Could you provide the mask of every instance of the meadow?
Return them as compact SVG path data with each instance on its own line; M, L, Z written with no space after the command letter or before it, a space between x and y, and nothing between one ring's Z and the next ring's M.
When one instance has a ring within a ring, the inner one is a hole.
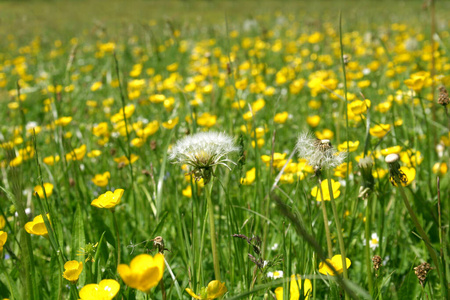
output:
M34 1L0 1L0 218L0 299L393 299L450 299L449 227L450 203L448 168L450 161L450 118L448 111L450 80L450 2L446 1L119 1Z

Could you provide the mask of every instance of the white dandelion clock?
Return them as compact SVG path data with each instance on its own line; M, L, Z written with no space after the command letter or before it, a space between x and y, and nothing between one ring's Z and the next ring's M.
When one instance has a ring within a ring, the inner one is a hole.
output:
M233 138L224 133L216 132L203 132L188 136L178 141L169 154L169 159L176 163L188 165L197 181L203 178L205 184L209 182L216 166L221 165L231 170L229 164L237 165L235 162L228 158L228 155L239 150L239 148L235 144Z
M302 133L299 137L296 144L295 148L300 158L303 158L307 160L308 165L312 166L316 172L320 172L321 169L326 169L333 168L343 163L345 158L346 154L345 152L339 152L331 145L330 140L326 139L320 140L314 137L309 133Z

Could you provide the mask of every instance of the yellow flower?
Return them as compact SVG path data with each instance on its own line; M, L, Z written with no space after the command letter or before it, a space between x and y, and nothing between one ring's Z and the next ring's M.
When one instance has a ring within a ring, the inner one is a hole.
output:
M306 120L308 125L314 128L317 127L320 121L320 116L316 115L312 115L314 116L308 116Z
M401 166L400 169L400 171L404 173L406 176L407 177L407 181L405 182L401 182L402 186L406 186L410 185L413 180L414 180L416 175L416 171L415 168L411 167ZM392 183L394 184L392 185L397 186L395 182Z
M162 126L167 129L172 129L177 125L179 121L179 117L178 116L173 119L168 120L167 122L164 122L163 121Z
M98 124L93 126L92 130L94 135L98 137L103 135L107 135L108 133L108 124L106 122L102 122Z
M292 275L291 277L290 288L290 300L296 300L300 299L300 290L304 290L303 295L304 293L304 300L308 300L310 295L312 291L312 285L310 280L309 279L305 279L302 287L302 284L300 275L294 276L296 275ZM283 300L283 287L279 287L275 289L276 300Z
M390 124L378 124L369 129L369 133L373 136L380 138L384 137L388 132L390 129Z
M131 261L130 266L123 264L119 264L117 271L123 280L129 287L137 289L144 292L149 292L150 289L157 285L162 278L164 271L165 265L164 256L159 253L153 257L147 254L142 254L137 256Z
M448 169L448 167L446 163L444 162L440 163L435 163L432 169L432 170L434 174L438 174L443 175L447 173ZM0 229L2 228L0 224Z
M263 99L259 99L255 101L251 104L253 112L256 112L262 109L265 105L265 100Z
M187 288L185 289L188 294L192 297L196 299L199 299L210 300L218 298L224 295L227 291L227 289L224 282L221 282L217 280L212 280L214 281L209 282L207 288L203 287L201 290L200 295L195 294L192 290L193 289Z
M395 146L387 148L381 150L381 154L385 156L387 156L387 155L395 153L395 154L399 154L402 148L401 146Z
M0 216L0 230L4 228L6 224L6 222L5 218L1 215Z
M281 113L277 113L274 117L274 122L278 124L284 124L288 118L289 115L287 111Z
M74 160L79 160L83 159L86 153L86 145L84 144L78 148L73 149L71 152L66 154L66 159L67 161Z
M100 156L102 152L100 150L94 149L96 150L93 150L87 153L87 156L90 158L94 158Z
M37 193L40 199L44 199L46 194L47 197L50 197L52 194L54 185L50 183L45 183L43 184L44 188L44 189L43 189L41 185L35 186L34 189L34 193ZM45 190L45 194L44 196L44 191Z
M82 300L112 300L116 296L120 289L120 284L116 280L110 279L104 279L98 284L89 284L85 286L80 290L79 295Z
M73 261L68 261L64 264L64 268L65 270L63 274L63 277L72 283L76 283L83 269L83 263L75 260L71 260Z
M241 184L246 185L251 185L255 180L256 173L256 169L254 168L253 168L246 172L246 174L245 178L241 178Z
M71 123L72 119L73 118L69 116L67 117L62 117L58 119L55 121L55 125L62 126L62 127L66 126Z
M348 147L348 152L352 152L356 151L359 146L360 142L358 141L347 141L341 144L337 147L339 151L347 151L347 145Z
M25 229L28 233L36 235L45 236L49 235L43 219L42 215L39 215L34 218L32 222L29 222L25 224ZM47 217L50 222L49 214L47 214Z
M328 186L328 179L322 181L321 186L323 194L323 200L325 201L329 201L331 200L329 191ZM333 193L333 197L336 198L340 195L340 189L339 191L340 186L340 182L336 182L332 179L331 178L331 182ZM311 195L316 198L317 201L322 201L322 197L319 189L317 185L311 190Z
M197 118L197 124L200 126L207 127L209 128L215 125L217 120L217 116L216 115L212 115L206 112L207 113L204 113Z
M131 154L130 160L128 160L128 159L125 155L117 158L114 158L114 161L118 163L118 164L129 165L131 160L131 164L132 164L139 159L139 156L135 155L136 154Z
M334 255L331 260L327 259L328 262L334 267L338 274L341 274L343 271L342 256L340 255ZM322 261L319 265L319 271L321 274L334 276L335 274L332 269L328 267L328 265L323 262ZM345 259L346 263L346 267L347 269L350 267L351 263L350 259L346 258Z
M60 159L60 156L58 155L56 156L50 156L43 158L43 162L48 165L51 166L53 166L56 161L57 163Z
M120 203L124 190L122 189L117 189L113 192L109 191L101 195L96 199L94 199L91 203L91 205L100 208L106 208L108 209L113 208Z
M0 232L0 253L2 252L4 244L6 243L7 237L7 232L1 231Z
M333 138L334 134L330 129L325 129L321 132L319 131L315 132L316 137L321 140L327 139L330 140Z
M108 184L108 180L110 177L110 172L106 172L102 174L96 174L92 181L95 185L100 187L104 187Z
M98 82L93 83L91 87L91 91L94 91L92 92L99 90L102 86L102 82L98 81Z

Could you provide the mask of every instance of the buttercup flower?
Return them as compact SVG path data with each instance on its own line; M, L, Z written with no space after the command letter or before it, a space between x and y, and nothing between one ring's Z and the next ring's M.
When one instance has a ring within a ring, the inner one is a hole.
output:
M235 164L232 160L228 159L228 155L233 152L238 151L239 147L235 146L233 139L225 133L209 132L201 132L184 138L178 141L172 149L168 158L176 163L189 165L196 180L204 179L205 185L209 182L216 166L222 165L230 169L227 163Z
M71 260L73 261L68 261L64 264L64 268L65 270L63 274L63 277L72 283L76 283L83 269L83 263L75 260Z
M316 172L324 169L333 168L341 164L344 160L345 156L345 152L339 152L333 147L328 139L319 140L315 138L309 133L302 133L299 137L296 144L295 149L298 153L299 157L306 159L308 164L314 168Z
M98 284L89 284L85 286L80 290L79 295L82 300L112 300L116 296L120 289L120 284L116 280L110 279L104 279Z
M210 300L218 298L224 295L227 291L227 289L224 282L221 282L217 280L210 281L207 287L203 287L200 292L200 295L195 294L190 288L186 288L186 292L192 297L196 299L201 299Z
M149 292L150 289L157 285L162 278L164 271L165 266L164 257L162 254L158 253L153 257L147 254L143 254L136 256L131 262L129 266L125 264L120 264L117 270L119 274L123 280L129 287L137 289L144 292Z
M0 253L2 252L3 248L4 244L5 245L7 238L7 232L1 231L0 232Z
M25 229L28 233L36 235L45 236L49 235L43 219L42 215L39 215L34 218L32 222L29 222L25 224ZM49 214L47 214L47 217L50 222Z
M102 174L96 174L92 181L95 185L100 187L104 187L108 184L108 180L110 177L110 172L106 172Z
M323 196L321 195L319 187L317 186L314 187L311 192L311 195L316 198L317 201L322 201L322 196L324 201L329 201L331 200L330 196L330 192L328 186L328 179L322 181L321 186L323 194ZM336 182L332 179L331 178L331 183L333 191L333 198L337 198L340 194L340 189L339 191L340 186L340 182Z
M342 256L340 255L334 255L331 260L327 259L328 262L331 263L336 270L338 274L341 274L343 271ZM319 265L319 271L321 274L334 276L335 274L332 269L328 267L328 265L323 262L322 261ZM346 258L346 265L347 269L350 267L351 263L350 259Z
M310 295L312 291L312 285L310 280L309 279L305 279L303 285L301 279L300 275L292 275L291 277L290 288L290 300L296 300L300 299L300 290L303 290L304 300L308 300ZM275 289L276 300L283 300L283 287L279 287Z
M34 192L37 193L40 199L45 199L44 190L45 189L45 193L47 197L50 197L52 194L54 185L50 183L45 183L43 184L44 188L44 189L43 189L41 185L35 186L34 188Z
M91 203L91 205L100 208L109 208L107 209L113 208L120 203L124 190L122 189L117 189L113 192L109 191L101 195L96 199L94 199Z

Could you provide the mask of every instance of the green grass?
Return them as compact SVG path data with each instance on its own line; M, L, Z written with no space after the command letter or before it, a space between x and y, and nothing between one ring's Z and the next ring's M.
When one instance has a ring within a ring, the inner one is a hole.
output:
M449 163L449 117L437 102L439 85L450 87L448 2L436 1L437 47L435 54L436 81L431 81L430 37L431 27L430 9L418 1L321 1L307 2L232 1L128 1L93 1L0 1L0 96L0 209L8 236L0 260L0 297L12 299L78 299L82 286L113 278L121 284L117 299L190 299L184 288L190 288L197 293L216 277L211 242L211 221L215 226L220 277L228 290L223 299L275 299L275 288L283 286L285 299L289 299L290 275L297 274L312 281L311 299L371 298L376 299L446 299L448 295L448 265L449 181L446 170L437 174L432 168L438 163ZM230 171L221 166L214 170L215 178L205 187L186 176L187 171L169 161L168 154L179 138L202 131L220 131L231 135L242 149L230 157L235 163ZM308 131L317 134L327 129L334 148L346 141L359 141L359 147L344 160L350 164L317 174L293 151L300 133ZM167 267L161 282L147 294L127 286L117 272L117 263L128 264L140 253L157 254L153 239L163 237ZM328 255L322 206L311 193L319 180L332 178L341 185L333 203L325 202L330 228L331 251L336 256L343 248L351 262L347 278L319 274L319 265ZM411 180L403 190L391 185L382 149L400 145L401 165ZM112 212L89 205L103 193L120 188L125 190L120 204ZM75 286L62 277L65 261L79 260L85 265ZM28 234L24 229L26 223L47 212L51 221L44 219L48 237ZM372 156L378 175L374 180L358 166L358 158ZM412 95L406 80L419 71L426 71L424 85ZM84 144L87 152L101 150L100 156L70 160L65 157ZM433 267L422 287L413 269L425 261ZM41 198L32 194L35 187L48 182L54 184L53 192ZM108 183L103 188L93 183L94 175L110 172ZM382 137L368 131L378 124L389 124L391 129ZM139 142L143 128L155 120L159 130L149 133ZM379 246L372 249L363 242L376 232ZM132 165L114 161L121 156L129 159L136 154L139 158ZM383 263L377 272L372 267L372 257L379 254ZM273 117L285 111L290 115L284 122L275 122ZM268 272L284 271L282 279L268 278ZM255 172L246 185L240 182L253 167ZM67 125L55 124L56 119L73 117ZM108 127L100 134L94 128L104 121ZM61 160L50 165L46 157L58 155ZM166 102L152 102L154 95L164 95ZM126 115L123 108L134 104L135 111ZM311 116L321 117L317 125L306 120ZM355 103L370 98L370 107ZM116 44L114 52L105 48L109 42ZM90 89L95 82L103 83L99 90ZM208 207L207 193L210 188L212 206ZM163 123L178 118L175 127ZM344 64L342 54L350 56L349 62ZM365 196L360 188L371 188ZM30 127L37 127L35 138ZM237 109L240 99L246 104ZM414 162L414 152L421 158ZM342 16L342 35L339 21Z

